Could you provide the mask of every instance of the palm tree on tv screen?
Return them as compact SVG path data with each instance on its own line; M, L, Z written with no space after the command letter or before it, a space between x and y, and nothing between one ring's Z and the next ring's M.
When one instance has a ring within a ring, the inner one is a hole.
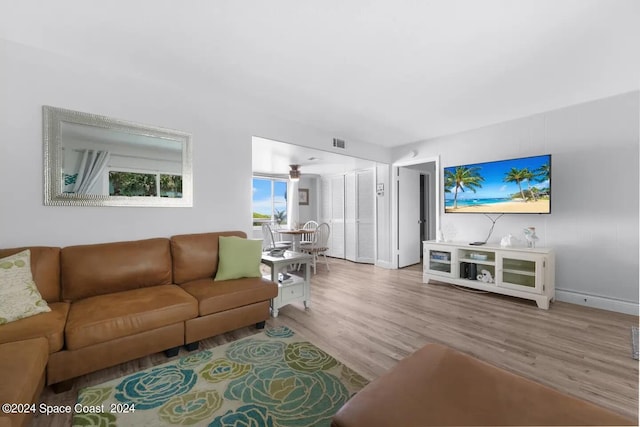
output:
M532 196L536 201L540 196L540 190L536 187L532 187L530 190Z
M531 188L531 181L536 178L536 174L528 170L528 168L524 168L523 170L522 168L522 176L525 181L526 179L527 185L527 198L533 198L534 201L538 200L537 199L537 192L534 192L535 187Z
M536 176L538 180L538 181L542 182L550 179L550 167L549 163L545 163L535 170Z
M510 171L505 174L504 182L513 182L517 183L520 193L522 200L526 200L524 193L522 189L521 182L526 179L530 173L526 168L522 169L518 169L513 166Z
M539 182L548 182L550 179L550 165L549 163L545 163L538 168L534 171L536 181ZM545 192L542 194L548 194L550 190L548 187Z
M472 191L475 193L477 188L481 188L484 181L484 179L479 173L480 168L476 167L459 166L455 168L455 171L447 170L445 172L445 191L450 193L453 189L454 195L454 203L453 208L457 209L457 200L458 190L463 192L467 189Z

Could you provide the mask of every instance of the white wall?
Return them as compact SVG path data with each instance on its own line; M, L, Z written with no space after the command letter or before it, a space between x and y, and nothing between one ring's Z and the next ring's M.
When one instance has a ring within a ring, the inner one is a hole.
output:
M251 229L251 136L257 135L288 141L301 141L302 145L330 150L333 134L250 109L250 103L216 95L215 83L198 93L183 93L179 81L169 84L148 79L143 76L122 76L113 65L105 64L99 67L82 63L76 60L0 39L0 194L0 247L31 245L49 245L62 246L163 236L184 233L238 229L249 233ZM193 136L194 208L107 208L43 206L42 141L42 105L49 105L190 132ZM358 141L350 141L349 149L340 153L389 162L388 150Z
M299 182L299 189L309 189L309 205L299 205L299 223L303 224L311 220L318 222L319 215L318 212L318 193L319 189L318 184L319 180L317 176L308 176L302 175Z
M393 156L397 162L411 149L417 150L419 158L440 155L442 167L550 153L552 157L552 213L548 215L506 215L498 220L490 242L499 242L501 237L509 233L522 239L522 228L534 225L540 238L538 245L553 247L556 251L556 286L558 299L602 308L637 314L639 277L639 171L640 92L637 91L457 134L423 141L394 149ZM492 223L485 216L474 214L441 214L441 227L447 240L466 241L484 240Z

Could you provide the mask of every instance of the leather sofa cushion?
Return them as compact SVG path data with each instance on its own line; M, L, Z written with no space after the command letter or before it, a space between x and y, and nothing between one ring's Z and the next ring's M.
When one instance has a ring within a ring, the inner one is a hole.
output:
M66 349L74 350L170 325L197 317L198 313L197 301L190 295L175 285L163 285L150 288L137 289L92 297L72 303L65 331Z
M61 251L61 279L63 299L73 301L94 296L159 285L167 285L172 283L171 258L169 240L164 238L157 238L145 240L65 247Z
M50 303L61 301L60 268L60 247L42 247L26 247L7 249L0 249L0 259L20 252L26 249L30 249L31 267L33 278L43 299Z
M203 316L228 310L262 301L268 300L276 297L278 293L278 285L271 281L261 278L242 278L231 280L214 282L214 279L205 279L193 281L180 286L197 299L199 304L199 315Z
M0 344L0 403L37 403L37 394L41 385L49 353L49 344L45 338L40 337L32 339ZM21 425L30 418L23 415L1 414L11 421L8 425Z
M178 235L171 237L171 248L173 267L173 279L175 284L181 284L195 280L210 278L214 277L217 270L219 257L218 252L219 245L218 244L219 236L236 236L246 238L246 233L239 231L230 231L226 232L206 233Z
M49 353L53 353L62 349L64 342L64 334L65 324L70 307L70 303L58 302L48 304L51 311L15 321L5 324L0 327L0 343L3 343L41 337L47 338L49 345Z
M605 409L562 393L438 344L428 344L400 362L391 370L365 387L346 403L333 418L332 427L431 426L466 426L475 425L484 426L525 425L529 426L556 425L630 425L631 421Z

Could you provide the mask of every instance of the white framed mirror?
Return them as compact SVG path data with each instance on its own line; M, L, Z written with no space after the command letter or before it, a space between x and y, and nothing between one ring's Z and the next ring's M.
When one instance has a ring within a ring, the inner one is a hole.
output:
M191 135L184 132L125 121L108 117L43 105L44 185L44 204L55 206L134 206L157 207L192 207L193 201Z

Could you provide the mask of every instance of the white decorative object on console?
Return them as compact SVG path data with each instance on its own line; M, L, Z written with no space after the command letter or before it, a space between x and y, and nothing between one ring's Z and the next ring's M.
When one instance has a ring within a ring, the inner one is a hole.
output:
M518 240L512 234L508 234L507 236L502 237L500 245L502 247L510 247L515 246L515 245Z
M537 235L536 234L535 227L528 227L523 230L524 232L525 238L527 242L527 246L530 248L535 248L535 242L539 239Z
M491 283L495 282L490 271L483 269L479 275L477 276L477 280L481 281L485 283Z
M426 240L423 244L424 253L423 282L428 283L430 279L458 285L537 301L538 308L549 309L549 301L555 300L555 255L553 250L548 248L502 247L494 245L485 245L480 248L471 246L467 243L445 243Z

